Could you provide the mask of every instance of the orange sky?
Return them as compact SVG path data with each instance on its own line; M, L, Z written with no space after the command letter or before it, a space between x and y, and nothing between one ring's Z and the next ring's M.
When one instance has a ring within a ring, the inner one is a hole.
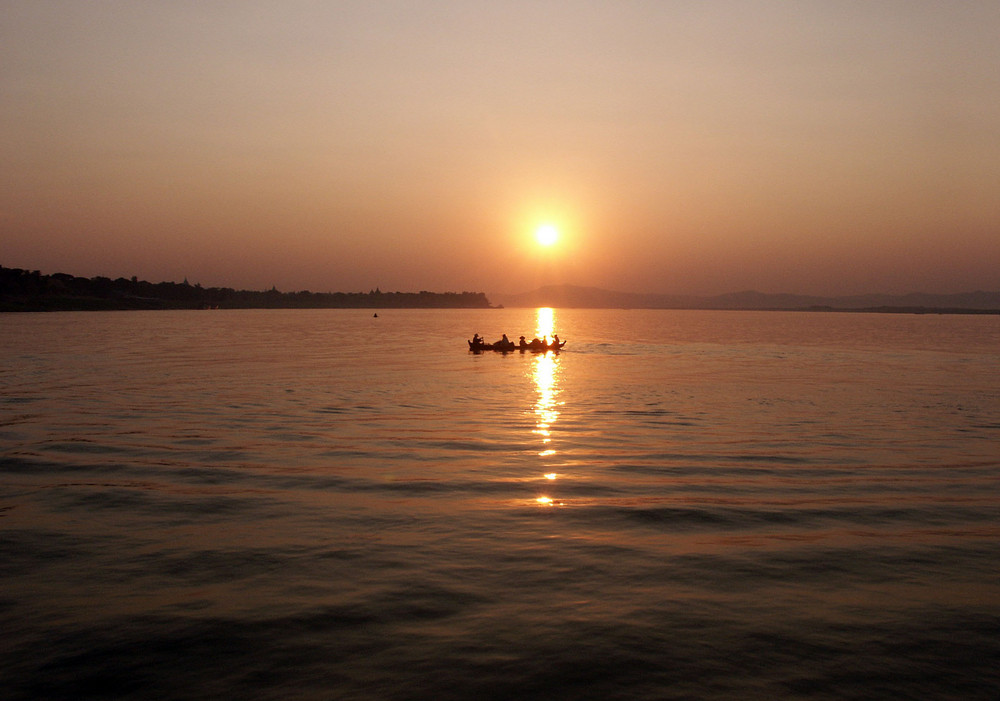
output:
M711 294L747 289L819 294L1000 289L1000 3L923 1L835 2L694 1L436 2L176 2L3 0L0 14L0 265L56 272L278 289L523 292L546 282L591 285L624 291ZM544 221L560 227L560 243L542 251L531 234Z

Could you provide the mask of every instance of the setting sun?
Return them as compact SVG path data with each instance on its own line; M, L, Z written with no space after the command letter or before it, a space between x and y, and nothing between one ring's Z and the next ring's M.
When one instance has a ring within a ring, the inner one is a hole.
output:
M550 224L540 225L536 230L535 236L538 243L543 246L551 246L557 242L559 237L559 232L557 228Z

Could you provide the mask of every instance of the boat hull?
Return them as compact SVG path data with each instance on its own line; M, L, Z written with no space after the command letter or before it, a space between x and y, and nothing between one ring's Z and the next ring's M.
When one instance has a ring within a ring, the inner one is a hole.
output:
M491 344L475 344L470 340L468 343L470 352L479 353L488 351L505 353L516 352L529 352L534 353L557 352L564 347L567 341L562 341L558 344L553 344L533 346L530 344L525 344L521 345L512 343L506 344L499 342Z

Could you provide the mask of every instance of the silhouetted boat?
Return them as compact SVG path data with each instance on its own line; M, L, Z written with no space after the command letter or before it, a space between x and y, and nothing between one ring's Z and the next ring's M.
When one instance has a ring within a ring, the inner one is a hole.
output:
M566 344L566 340L559 343L541 344L534 345L530 343L518 344L511 342L504 343L501 341L494 343L475 343L469 339L468 343L470 351L475 352L491 351L504 352L512 352L516 351L525 352L544 352L553 351L557 352Z

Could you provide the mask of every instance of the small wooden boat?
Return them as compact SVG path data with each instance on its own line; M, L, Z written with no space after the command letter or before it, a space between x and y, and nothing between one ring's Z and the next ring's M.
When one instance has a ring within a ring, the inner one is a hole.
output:
M506 343L499 341L495 343L475 343L471 340L468 341L469 350L475 353L487 351L493 351L506 353L515 351L536 353L552 351L557 352L566 344L566 340L558 343L541 344L523 343L517 344L509 341Z

